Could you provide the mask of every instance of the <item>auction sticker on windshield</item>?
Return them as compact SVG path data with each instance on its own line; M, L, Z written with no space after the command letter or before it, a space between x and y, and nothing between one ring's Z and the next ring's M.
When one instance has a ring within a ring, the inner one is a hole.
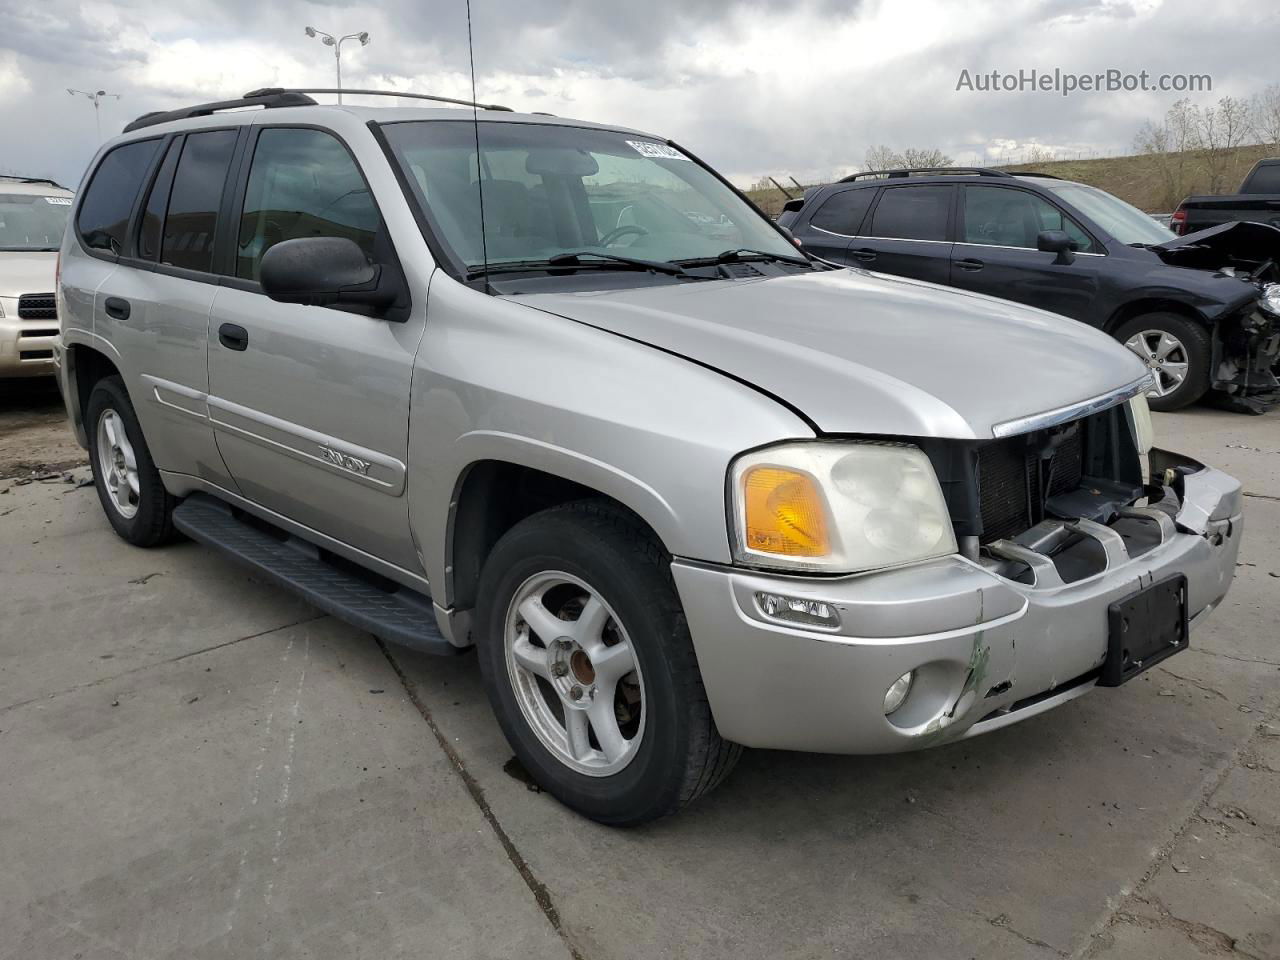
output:
M676 149L668 145L649 141L629 141L625 142L643 156L654 159L672 159L689 161L689 158Z

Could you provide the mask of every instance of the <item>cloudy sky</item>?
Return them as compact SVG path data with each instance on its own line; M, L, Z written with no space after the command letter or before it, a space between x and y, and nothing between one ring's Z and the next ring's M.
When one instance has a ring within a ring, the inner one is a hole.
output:
M1041 145L1060 154L1125 151L1142 119L1161 115L1177 93L957 92L960 72L1047 70L1210 74L1214 89L1197 100L1254 93L1274 79L1274 40L1280 33L1280 7L1271 0L1224 0L1209 7L1198 0L1022 0L982 3L933 0L803 0L781 3L686 0L602 3L597 0L473 0L478 97L525 109L633 126L674 138L744 185L768 173L807 181L858 168L869 145L940 147L966 163ZM344 85L468 95L465 0L387 0L369 5L295 0L96 0L0 0L0 170L77 182L96 145L92 104L66 93L66 86L119 93L101 107L104 137L145 111L234 96L254 87L333 84L332 50L303 35L305 24L336 34L367 30L372 43L343 47Z

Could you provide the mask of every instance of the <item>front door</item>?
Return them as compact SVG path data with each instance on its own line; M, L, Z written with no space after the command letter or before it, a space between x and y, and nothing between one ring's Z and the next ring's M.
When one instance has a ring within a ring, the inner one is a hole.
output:
M1093 315L1099 285L1100 249L1082 228L1046 199L1026 190L1010 186L974 185L964 185L957 244L953 246L950 281L953 286L1022 303L1098 325L1104 318ZM1065 230L1079 248L1071 264L1056 264L1057 254L1037 250L1037 235L1044 230Z
M387 230L361 171L344 144L327 131L297 127L263 127L251 144L231 271L236 275L218 289L209 320L210 413L219 450L245 498L386 562L417 572L421 567L411 542L405 482L411 375L424 315L420 305L404 323L334 309L274 302L262 294L258 279L262 256L273 244L296 237L333 236L351 238L375 261L387 263L395 257Z

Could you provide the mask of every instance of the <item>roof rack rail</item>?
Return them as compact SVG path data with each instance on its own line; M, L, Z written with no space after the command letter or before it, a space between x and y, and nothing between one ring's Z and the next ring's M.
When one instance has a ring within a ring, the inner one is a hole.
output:
M27 184L47 184L58 189L67 190L69 189L56 181L48 178L30 177L17 174L0 174L0 179L12 181Z
M1016 177L1022 176L1027 177L1036 177L1050 179L1061 180L1065 179L1056 175L1032 170L1021 170L1017 171L1009 171L1010 175Z
M170 111L153 111L139 117L125 126L123 132L127 133L139 129L168 122L209 115L219 111L256 106L268 108L315 105L317 101L298 92L276 89L264 89L250 92L242 98L201 104Z
M865 171L847 176L836 182L843 183L852 182L862 178L904 178L920 174L938 174L942 175L959 174L970 174L974 175L1000 178L1009 177L1009 173L991 168L975 167L948 167L931 167L903 168L874 171Z
M423 100L458 105L493 111L513 112L512 108L503 105L482 103L441 96L399 91L341 88L265 88L247 93L246 97L265 95L296 94L335 94L396 97Z

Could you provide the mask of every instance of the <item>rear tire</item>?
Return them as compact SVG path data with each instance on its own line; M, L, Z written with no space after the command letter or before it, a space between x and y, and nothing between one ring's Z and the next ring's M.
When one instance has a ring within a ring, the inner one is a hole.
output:
M1209 331L1199 323L1175 313L1153 312L1134 317L1116 329L1114 335L1146 363L1160 384L1159 390L1148 393L1150 409L1167 412L1186 407L1202 397L1210 387L1211 344ZM1175 379L1174 373L1181 373L1181 379Z
M85 423L95 487L107 518L119 537L136 546L149 548L173 540L172 511L177 502L166 490L151 456L124 383L119 376L109 376L98 381L92 389L86 406Z
M479 582L476 632L482 676L493 710L519 761L538 784L575 811L608 825L636 825L673 813L721 783L739 758L742 748L720 738L712 717L685 619L670 573L670 559L649 531L628 513L601 501L581 501L549 509L521 521L499 540L486 562Z

